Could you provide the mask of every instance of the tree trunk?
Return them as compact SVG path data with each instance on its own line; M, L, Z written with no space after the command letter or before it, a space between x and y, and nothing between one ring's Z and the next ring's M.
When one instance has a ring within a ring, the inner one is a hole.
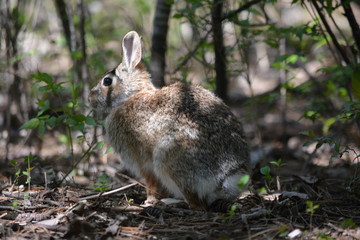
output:
M165 84L164 78L165 72L165 55L167 47L167 42L168 22L171 10L171 4L167 3L167 0L158 0L157 3L156 9L153 26L152 44L151 51L151 55L150 70L152 77L152 81L155 86L159 88L163 87Z
M64 33L68 48L70 53L74 50L73 42L71 38L71 34L72 35L70 26L71 24L67 10L67 6L64 0L54 0L54 1L58 15L61 21Z
M22 27L23 21L20 21L20 14L25 8L25 2L21 1L11 10L9 0L2 0L1 5L1 30L5 40L6 69L4 72L4 80L9 83L12 82L8 89L6 109L4 112L5 116L5 124L7 132L7 135L5 151L5 158L8 159L9 149L9 145L13 140L13 132L17 131L21 123L27 120L27 116L28 114L26 106L21 101L21 100L25 93L23 83L20 78L18 73L19 69L18 49L17 43L19 34ZM15 107L16 111L11 111L11 107Z
M89 74L89 70L86 64L87 53L86 53L85 30L85 8L83 0L77 0L76 8L75 12L69 2L62 0L54 0L58 15L61 21L65 37L67 41L67 44L74 67L75 76L74 77L74 82L77 87L79 87L79 90L84 101L86 101L89 90L88 81ZM75 13L79 16L79 21L76 25L72 20Z
M222 18L223 0L214 0L212 9L211 13L212 17L213 37L213 41L215 54L215 60L216 82L216 88L215 93L226 102L227 100L227 93L228 81L226 71L226 61L225 50L223 42Z

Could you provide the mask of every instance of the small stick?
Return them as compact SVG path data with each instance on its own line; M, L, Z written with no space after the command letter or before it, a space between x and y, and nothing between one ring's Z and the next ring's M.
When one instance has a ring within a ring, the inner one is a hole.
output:
M133 183L131 184L130 184L126 186L115 189L107 192L103 192L98 194L88 196L80 198L78 199L81 200L85 200L97 198L101 196L105 196L110 195L116 193L117 193L124 190L132 187L136 185L137 185L137 183Z

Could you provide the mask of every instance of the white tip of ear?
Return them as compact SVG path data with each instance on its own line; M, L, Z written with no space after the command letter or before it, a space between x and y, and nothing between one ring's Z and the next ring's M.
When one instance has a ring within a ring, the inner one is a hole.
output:
M130 72L140 63L142 56L141 40L137 32L133 31L130 31L124 36L122 44L123 52L123 62L126 66L127 67L129 72Z

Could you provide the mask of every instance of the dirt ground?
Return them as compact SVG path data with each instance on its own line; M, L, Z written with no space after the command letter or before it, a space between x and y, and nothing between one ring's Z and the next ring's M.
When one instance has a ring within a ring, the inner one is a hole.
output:
M12 184L15 179L15 168L8 163L4 163L0 169L0 239L160 239L360 239L360 203L359 166L352 160L359 158L349 151L340 158L331 158L331 149L325 146L315 151L313 145L302 147L306 140L297 133L303 129L308 129L308 125L300 127L298 123L289 123L286 147L282 142L281 127L276 121L271 125L272 117L264 117L264 127L259 124L258 129L262 134L262 145L256 148L256 131L249 132L252 126L244 124L252 145L252 158L255 162L251 189L234 203L232 210L226 213L196 211L189 209L185 203L165 204L161 202L153 207L142 207L146 195L145 186L126 172L114 154L109 154L106 160L94 155L86 163L82 162L64 180L64 174L71 169L71 160L62 153L65 149L58 149L51 155L51 147L44 145L44 153L47 157L34 158L31 174L31 185L29 190L24 178L17 179L19 184ZM24 146L15 146L12 150L15 159L25 153ZM265 166L271 166L271 174L268 180L259 171ZM277 168L269 162L282 159L283 166ZM94 186L100 187L104 192L95 191ZM109 189L101 188L108 185Z
M0 201L0 239L7 239L360 239L360 199L346 188L350 183L351 178L345 179L357 167L350 165L331 169L313 165L308 166L309 174L305 175L288 174L294 171L295 165L305 165L294 160L294 164L287 164L279 173L281 191L273 191L262 194L248 193L236 202L237 210L226 213L206 212L190 210L184 203L169 205L159 204L155 207L145 208L141 206L146 197L145 189L143 185L120 171L114 175L112 189L118 189L118 192L100 195L92 189L90 177L83 176L78 178L73 178L61 187L52 187L50 183L47 187L32 185L30 191L25 184L22 190L9 184L9 180L2 174L2 181ZM264 184L263 176L254 174L253 190ZM332 177L333 172L347 174L341 177ZM107 166L107 171L116 170L117 166ZM83 185L77 184L80 182L88 183ZM311 201L312 205L306 202Z

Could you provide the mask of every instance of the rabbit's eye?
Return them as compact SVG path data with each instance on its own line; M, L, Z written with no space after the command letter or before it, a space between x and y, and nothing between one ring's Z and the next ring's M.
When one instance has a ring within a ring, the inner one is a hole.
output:
M111 85L112 83L112 78L107 77L103 79L103 85L107 87Z

